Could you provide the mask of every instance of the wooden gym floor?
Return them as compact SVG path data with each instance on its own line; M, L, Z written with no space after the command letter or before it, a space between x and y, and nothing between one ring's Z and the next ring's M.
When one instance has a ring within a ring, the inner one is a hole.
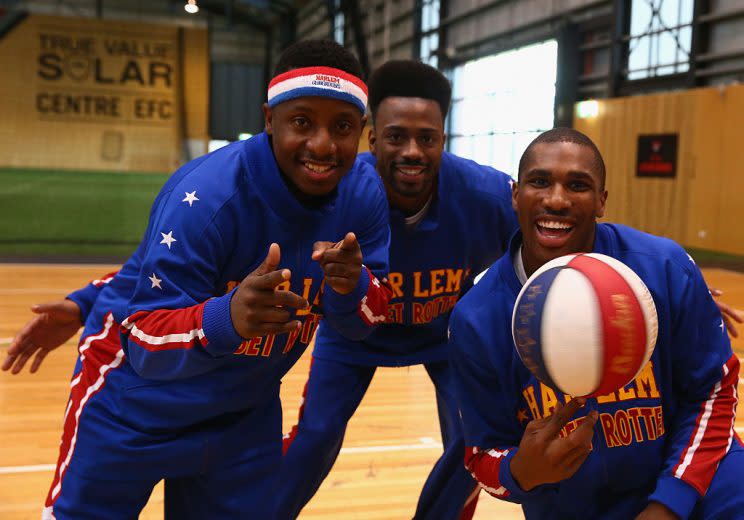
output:
M424 370L420 367L379 370L357 413L350 422L343 450L335 466L315 497L301 515L300 519L362 519L397 520L411 517L423 482L441 450L433 388ZM26 368L17 377L0 371L0 518L7 520L38 519L56 461L62 417L68 394L69 377L76 357L76 341L71 341L48 356L38 373L31 375ZM103 265L62 265L0 264L0 360L4 358L11 337L31 317L30 304L57 299L116 267ZM309 349L284 380L282 391L285 430L296 421L297 405L308 373ZM724 301L744 310L744 274L708 268L704 273L709 284L725 290ZM481 493L475 519L497 518L507 520L522 518L519 507ZM158 485L141 517L150 520L162 519L162 487ZM737 429L744 436L744 406L739 406ZM744 358L744 338L734 339L734 347L740 358ZM744 387L740 378L740 395Z

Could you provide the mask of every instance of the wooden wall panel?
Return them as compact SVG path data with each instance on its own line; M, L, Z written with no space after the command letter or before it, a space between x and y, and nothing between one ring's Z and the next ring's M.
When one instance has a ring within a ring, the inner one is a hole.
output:
M744 254L744 85L727 87L722 95L725 108L723 116L718 124L722 130L721 166L719 170L719 180L718 187L721 197L718 207L719 211L718 224L714 237L715 243L714 249L733 253Z
M695 124L692 129L693 137L690 148L680 148L680 155L691 157L692 166L688 172L689 182L688 226L679 240L687 246L716 249L716 237L719 227L718 223L723 215L720 214L720 204L723 192L720 182L721 169L723 165L721 152L723 148L721 121L725 108L717 89L699 89L688 94L694 100Z
M186 138L190 140L198 140L203 146L202 153L206 153L209 139L208 131L209 119L209 86L210 82L208 65L209 61L209 40L207 31L202 29L183 28L183 53L184 79L183 86L185 117L184 129Z
M177 27L128 22L31 15L0 41L0 70L11 72L0 75L0 166L66 169L169 171L180 165L182 139L190 134L203 138L207 132L206 114L208 70L206 30L187 30L189 43L182 48L189 53L184 59L183 74L189 78L185 106L195 114L184 126L178 104L182 84L179 63L181 51Z
M744 86L731 86L726 89L710 88L599 101L599 115L594 118L575 118L574 126L592 138L601 150L608 169L607 189L609 193L606 220L622 223L656 234L669 237L685 245L744 255L744 231L733 229L732 223L744 220L744 132L741 123L744 119ZM635 175L638 135L657 134L674 133L679 134L676 178L671 179L657 178L640 178Z

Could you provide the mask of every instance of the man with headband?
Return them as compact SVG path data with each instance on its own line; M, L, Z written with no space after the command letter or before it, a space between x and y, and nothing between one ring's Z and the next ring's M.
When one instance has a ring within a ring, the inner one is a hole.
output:
M145 235L138 249L117 274L68 297L86 320L65 417L59 458L42 518L135 518L145 505L156 482L166 479L166 518L270 518L281 458L280 379L303 353L322 315L343 336L362 339L386 316L389 291L379 280L386 274L389 236L387 203L381 181L372 167L354 161L365 120L366 90L356 58L333 42L309 41L293 45L281 55L264 107L265 132L247 141L238 142L186 164L169 179L154 202Z

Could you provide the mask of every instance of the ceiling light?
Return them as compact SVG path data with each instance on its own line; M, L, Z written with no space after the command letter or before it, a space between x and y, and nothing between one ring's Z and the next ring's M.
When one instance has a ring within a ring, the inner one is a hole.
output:
M599 115L599 105L598 101L594 100L588 100L577 103L576 107L576 111L578 118L582 119L595 118Z

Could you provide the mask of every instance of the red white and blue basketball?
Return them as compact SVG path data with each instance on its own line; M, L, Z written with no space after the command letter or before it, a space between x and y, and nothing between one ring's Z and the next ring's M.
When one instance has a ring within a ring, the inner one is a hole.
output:
M658 327L658 318L652 295L638 275L622 262L602 254L591 253L563 256L545 264L530 277L519 294L512 314L512 333L517 350L523 363L543 383L567 395L589 397L608 394L628 384L649 360L656 342Z

